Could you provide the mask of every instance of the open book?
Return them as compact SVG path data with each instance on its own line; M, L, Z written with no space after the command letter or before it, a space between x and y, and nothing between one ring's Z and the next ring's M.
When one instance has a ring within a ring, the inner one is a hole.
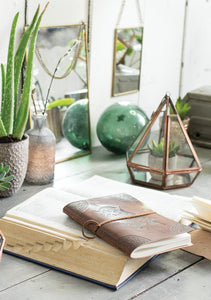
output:
M168 193L157 191L123 183L97 176L94 176L78 184L71 184L71 181L62 180L61 185L57 183L55 188L48 188L42 191L15 207L9 210L0 221L0 228L5 236L6 242L4 248L5 252L43 264L60 270L98 283L116 289L121 286L148 262L152 256L138 259L132 259L117 248L112 246L98 237L91 240L84 238L81 231L81 226L64 214L62 208L71 202L85 199L89 197L104 196L107 194L124 192L130 194L144 202L152 209L175 220L179 219L184 209L189 209L189 203L187 198L169 195Z
M179 248L191 245L191 241L190 236L187 232L191 231L190 227L186 226L162 216L153 211L135 198L127 194L116 194L112 195L73 202L64 207L64 212L77 222L83 226L82 231L85 237L89 238L89 235L84 232L84 227L90 230L94 235L90 237L91 239L97 235L115 247L121 250L132 258L139 258L158 254Z
M67 216L63 212L63 207L71 201L82 200L81 196L57 190L53 188L47 188L15 207L9 210L6 214L0 221L0 227L6 238L4 252L18 256L47 266L97 283L114 289L118 289L138 272L152 257L147 257L136 260L132 259L121 251L98 238L91 240L84 238L81 231L81 226Z

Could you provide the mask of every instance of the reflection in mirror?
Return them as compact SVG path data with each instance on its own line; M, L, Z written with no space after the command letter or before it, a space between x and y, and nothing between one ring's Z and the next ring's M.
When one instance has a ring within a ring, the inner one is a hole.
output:
M34 60L33 77L33 82L34 88L32 97L35 103L36 110L42 112L46 110L47 116L47 125L53 132L56 138L57 143L56 148L56 162L59 162L90 153L91 144L90 141L90 134L88 90L88 66L87 43L87 34L85 24L78 24L77 25L50 27L41 27L37 36L36 53ZM31 107L31 113L35 111L34 104Z
M143 27L134 28L118 29L115 30L115 36L113 66L113 75L112 96L116 96L136 92L139 90L140 75L141 67L141 55L142 51L143 31Z

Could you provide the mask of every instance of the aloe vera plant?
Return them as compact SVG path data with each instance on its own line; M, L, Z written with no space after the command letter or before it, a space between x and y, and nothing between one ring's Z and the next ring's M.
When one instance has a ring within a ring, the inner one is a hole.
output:
M10 33L6 71L3 64L1 64L2 92L0 118L0 138L8 136L13 140L21 140L23 136L28 118L30 97L31 81L33 65L33 61L36 39L41 20L48 3L47 4L39 16L39 5L31 23L23 35L16 52L14 50L16 26L17 24L19 13L16 14L13 21ZM28 56L24 80L24 82L21 97L18 105L17 106L18 98L18 93L21 71L26 49L29 42Z
M10 183L14 176L12 176L14 175L6 176L8 173L10 169L10 166L9 165L5 166L3 166L3 163L0 163L0 190L3 191L7 191L11 184L12 183Z
M152 141L152 145L147 144L147 146L150 151L151 155L155 156L156 157L163 157L164 151L164 139L162 138L158 144L153 140ZM175 146L175 142L173 140L169 145L169 158L174 157L179 150L180 148L180 146Z

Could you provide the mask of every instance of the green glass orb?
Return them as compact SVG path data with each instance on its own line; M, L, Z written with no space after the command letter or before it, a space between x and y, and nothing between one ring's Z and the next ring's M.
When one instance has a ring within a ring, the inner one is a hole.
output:
M108 150L112 152L121 154L126 153L126 150L148 121L148 118L144 111L137 106L133 104L126 102L118 102L108 107L103 113L99 119L97 125L97 135L100 141L104 147Z
M77 101L68 108L63 118L62 124L62 128L63 134L70 143L74 146L80 149L87 150L89 150L90 145L89 136L89 130L88 109L88 99L83 99Z

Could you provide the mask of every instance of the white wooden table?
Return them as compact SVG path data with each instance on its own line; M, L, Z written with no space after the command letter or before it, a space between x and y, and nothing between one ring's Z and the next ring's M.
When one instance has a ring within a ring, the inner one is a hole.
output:
M182 250L177 250L159 256L124 286L117 291L114 291L98 285L39 265L4 253L0 265L0 299L11 300L15 299L19 300L40 300L48 299L52 300L75 299L79 300L88 299L97 300L106 299L104 300L115 299L123 300L130 299L144 299L151 300L156 299L206 300L211 299L211 262L201 257L189 253ZM102 176L123 182L131 183L130 177L127 170L125 156L111 153L101 147L93 150L92 154L56 165L54 186L56 187L60 185L64 179L70 178L70 181L75 183L96 174ZM197 195L206 198L211 199L211 150L203 148L196 148L200 160L203 168L202 172L191 187L168 191L168 193L189 196ZM10 198L0 199L0 216L3 216L8 209L18 204L39 191L49 186L31 186L25 183L17 194Z

